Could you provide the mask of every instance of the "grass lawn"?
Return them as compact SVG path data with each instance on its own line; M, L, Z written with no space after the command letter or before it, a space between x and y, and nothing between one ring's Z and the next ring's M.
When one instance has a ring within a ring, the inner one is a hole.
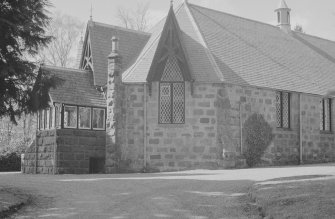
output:
M272 218L335 218L335 179L324 176L311 176L309 177L295 177L275 179L276 183L272 184L270 180L269 184L256 184L251 191L251 196L257 203L263 217ZM324 177L319 180L308 180L316 177ZM285 183L280 183L281 181Z

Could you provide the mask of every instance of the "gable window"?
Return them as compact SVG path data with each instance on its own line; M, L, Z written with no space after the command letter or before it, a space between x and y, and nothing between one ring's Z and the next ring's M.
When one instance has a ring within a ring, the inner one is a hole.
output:
M290 128L290 93L284 92L277 92L276 95L276 105L277 123L277 127L280 128Z
M181 71L178 65L178 61L176 57L173 56L168 58L160 83L159 102L159 123L164 124L181 124L185 123L185 85Z
M94 130L101 130L105 129L105 109L93 108L92 122L92 126Z
M64 108L64 128L77 128L77 107L75 106L71 106L65 105Z
M82 129L91 129L91 108L83 107L79 107L79 128Z
M320 130L323 131L331 131L331 99L327 98L320 101L320 110L321 108L320 116Z

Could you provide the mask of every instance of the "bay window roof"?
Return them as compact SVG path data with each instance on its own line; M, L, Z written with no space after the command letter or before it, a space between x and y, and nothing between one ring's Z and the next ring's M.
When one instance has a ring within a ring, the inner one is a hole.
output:
M93 77L92 72L84 70L71 69L49 66L42 66L40 69L48 74L53 75L62 80L59 86L55 89L50 88L50 97L52 101L58 103L71 104L85 106L102 107L106 107L106 101L104 98L103 94L96 89L93 83Z

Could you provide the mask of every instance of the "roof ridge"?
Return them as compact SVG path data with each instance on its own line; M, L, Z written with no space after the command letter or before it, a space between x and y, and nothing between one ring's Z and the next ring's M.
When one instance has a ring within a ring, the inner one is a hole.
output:
M143 31L136 30L122 27L120 26L113 25L99 22L93 21L94 25L97 25L107 27L113 28L129 32L141 34L146 35L151 35L150 33Z
M63 67L51 65L41 65L41 68L45 68L58 70L62 70L75 72L82 73L91 73L87 70L82 69L78 69L67 67Z
M191 22L194 26L195 30L197 34L200 38L203 43L203 45L205 49L207 55L209 59L213 66L215 72L219 78L223 81L223 75L218 66L211 52L208 47L208 45L199 27L199 25L194 17L194 16L190 9L189 8L189 3L185 4L186 12L190 18L191 20Z
M209 8L208 8L201 6L189 3L188 4L189 6L201 8L206 10L210 10L215 12L218 13L224 14L230 16L231 16L245 20L246 20L258 23L272 27L276 29L280 29L278 27L271 24L260 21L255 20L248 18L246 18L236 15L221 11Z
M313 35L305 33L298 31L296 31L292 30L292 32L296 33L310 37L315 38L322 40L329 41L327 42L335 43L335 41L328 39Z

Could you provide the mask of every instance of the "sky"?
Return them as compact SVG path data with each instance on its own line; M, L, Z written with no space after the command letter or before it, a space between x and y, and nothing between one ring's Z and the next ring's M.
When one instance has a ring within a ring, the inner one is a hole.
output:
M54 6L49 10L52 12L59 11L63 13L68 14L77 18L83 22L87 22L91 13L91 4L92 6L92 15L94 21L115 25L120 25L117 15L117 8L131 9L133 10L139 2L149 3L149 23L151 27L153 25L162 18L167 15L169 8L170 0L50 0ZM291 23L293 27L297 24L302 25L304 32L308 34L317 36L335 41L335 0L286 0L288 6L292 9L291 14ZM280 0L189 0L190 3L221 11L242 17L258 21L275 25L276 23L276 15L274 11L279 5ZM174 5L177 5L184 0L174 0Z

